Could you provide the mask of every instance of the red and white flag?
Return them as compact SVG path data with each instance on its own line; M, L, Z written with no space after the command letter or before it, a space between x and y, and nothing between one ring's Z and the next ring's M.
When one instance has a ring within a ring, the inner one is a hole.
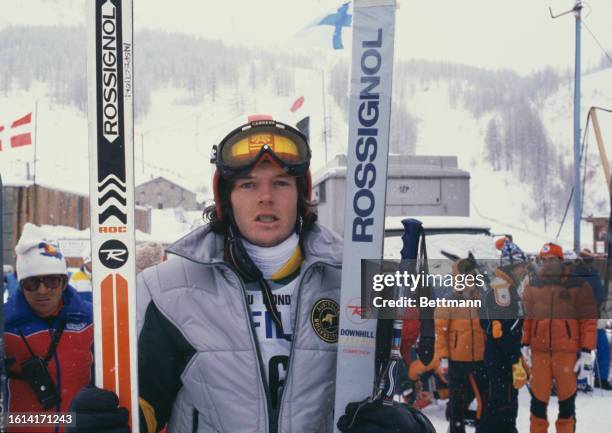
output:
M25 146L32 145L33 141L33 136L32 129L33 131L32 112L31 112L5 125L0 123L0 151L6 150L10 148L17 148Z

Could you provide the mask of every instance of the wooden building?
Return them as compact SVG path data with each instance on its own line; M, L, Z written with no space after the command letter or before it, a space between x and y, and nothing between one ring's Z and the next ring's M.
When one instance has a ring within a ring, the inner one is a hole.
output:
M89 228L89 197L39 185L22 185L14 186L8 185L3 187L3 251L4 263L13 265L15 257L14 248L21 235L23 226L28 222L38 225L45 225L66 226L81 230ZM136 228L146 233L151 233L151 223L148 209L136 206L135 221Z

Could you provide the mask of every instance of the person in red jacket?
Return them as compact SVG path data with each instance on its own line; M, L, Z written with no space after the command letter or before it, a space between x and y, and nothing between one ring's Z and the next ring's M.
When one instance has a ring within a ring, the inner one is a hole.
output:
M532 391L530 433L546 433L548 428L547 407L554 379L556 383L557 395L559 403L559 414L556 423L556 433L573 433L575 429L576 372L580 375L592 368L592 351L596 344L597 311L591 288L581 279L569 276L563 266L563 250L558 244L546 243L538 254L541 265L538 275L532 277L523 292L525 315L522 343L531 349L523 351L527 358L531 358L531 390Z
M91 304L80 297L75 289L69 286L65 260L55 241L49 240L39 228L27 223L16 249L17 255L16 265L20 288L4 307L5 317L5 353L8 369L6 409L10 412L43 412L53 414L67 411L76 393L91 383L93 332L92 309ZM39 427L31 426L25 428L9 425L8 431L53 432L63 431L60 425Z

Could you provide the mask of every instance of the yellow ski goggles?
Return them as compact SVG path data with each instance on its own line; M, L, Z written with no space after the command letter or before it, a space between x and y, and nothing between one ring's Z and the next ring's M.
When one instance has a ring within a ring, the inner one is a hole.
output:
M213 146L211 162L215 164L221 175L225 178L235 178L247 174L261 159L265 154L273 160L288 174L294 176L304 175L308 170L311 157L311 151L306 136L296 129L283 123L272 120L258 120L246 124L229 133L218 146Z

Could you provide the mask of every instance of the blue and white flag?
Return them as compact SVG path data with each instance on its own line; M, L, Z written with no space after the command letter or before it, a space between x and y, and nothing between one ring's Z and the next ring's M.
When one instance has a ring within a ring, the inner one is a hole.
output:
M351 27L352 15L348 13L349 9L350 1L340 6L335 13L326 16L315 24L318 25L324 25L333 26L334 29L332 41L334 49L343 49L344 47L342 41L342 27Z

